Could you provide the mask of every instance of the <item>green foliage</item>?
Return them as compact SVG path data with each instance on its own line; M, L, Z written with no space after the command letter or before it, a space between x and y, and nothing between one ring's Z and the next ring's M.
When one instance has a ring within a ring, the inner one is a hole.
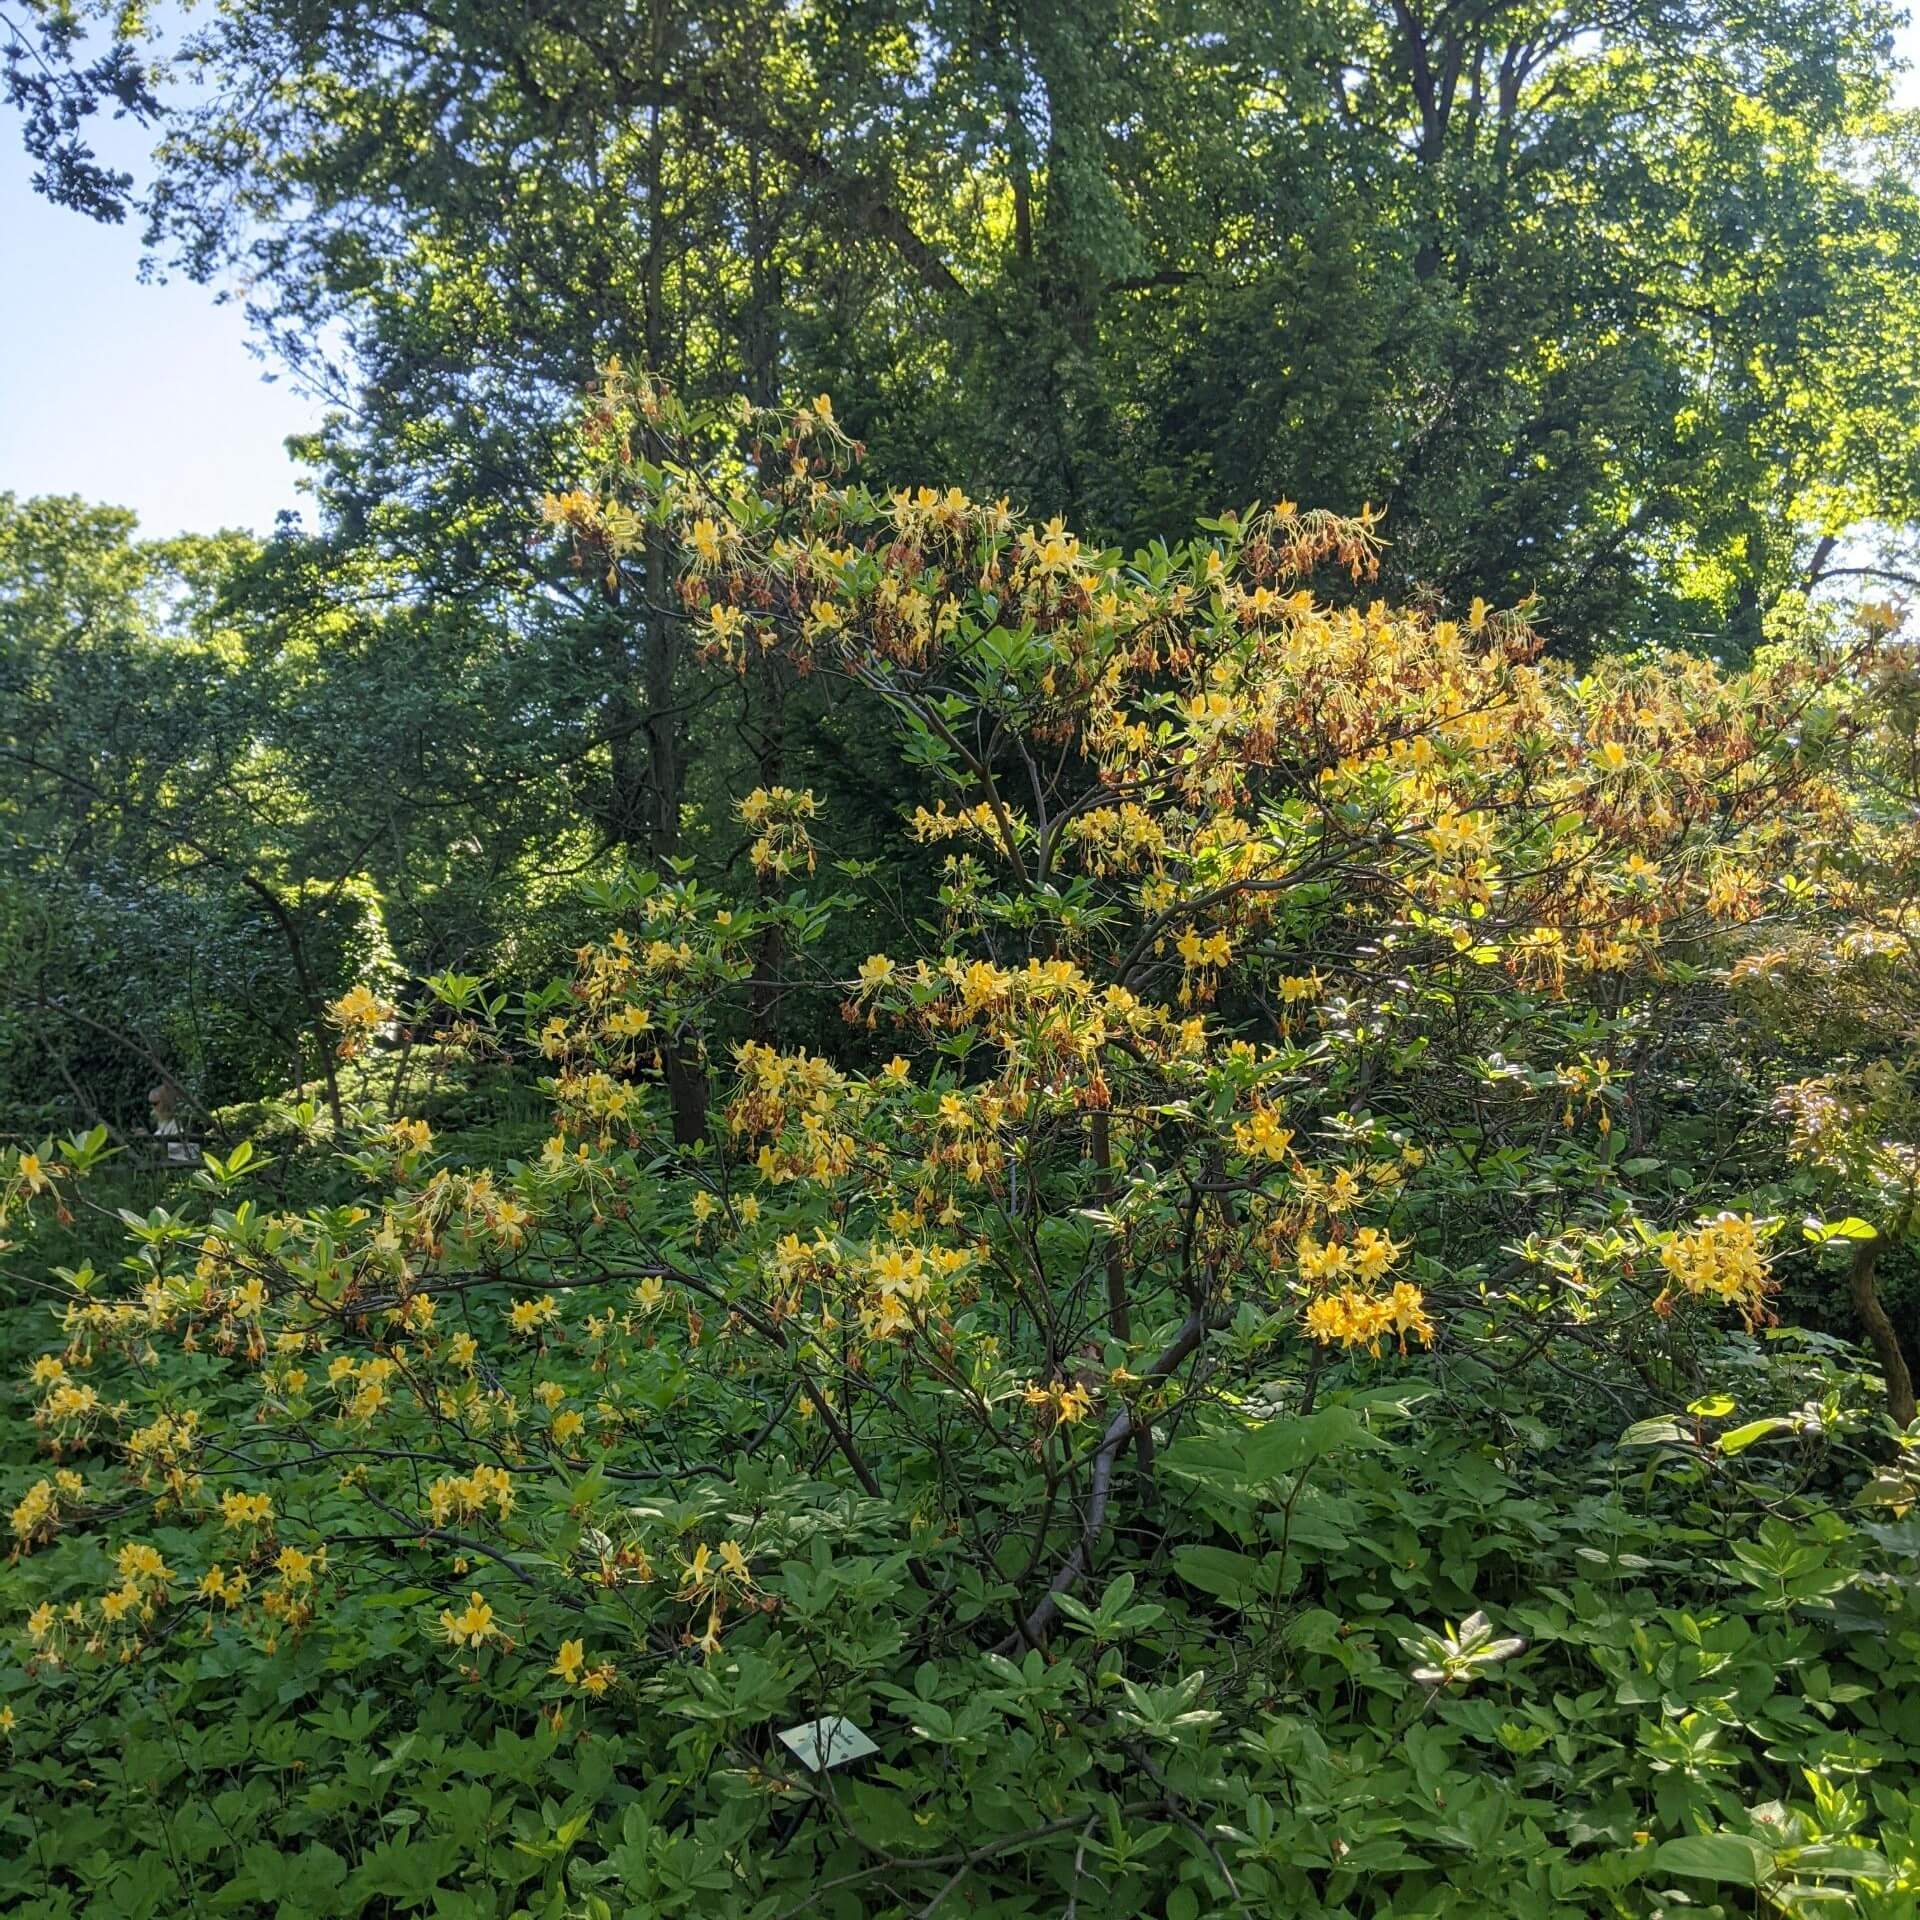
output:
M322 439L340 533L463 590L565 592L529 568L502 505L552 485L565 399L615 353L700 396L839 393L886 483L943 475L1133 544L1220 503L1293 495L1346 511L1387 504L1390 586L1511 603L1536 590L1564 643L1704 639L1745 651L1881 527L1909 526L1920 490L1910 338L1915 310L1912 128L1887 91L1892 10L1865 0L1743 7L1240 5L1185 14L1136 0L805 6L592 5L555 17L251 3L211 27L195 62L212 89L180 113L153 208L180 258L199 271L242 260L278 346L318 375L340 324L352 327L364 384ZM621 657L583 605L573 645Z
M754 656L861 685L944 796L912 831L959 847L902 903L882 862L832 861L816 795L776 784L739 799L740 881L611 864L582 889L605 928L557 983L510 990L446 967L401 1003L378 973L331 1002L332 1094L261 1103L257 1137L208 1146L150 1205L115 1203L107 1129L0 1156L0 1195L59 1318L19 1356L28 1406L4 1472L16 1553L0 1582L17 1634L0 1679L10 1911L727 1915L1282 1911L1332 1916L1655 1915L1681 1900L1892 1916L1914 1893L1919 1429L1886 1420L1879 1386L1838 1343L1772 1322L1770 1260L1879 1244L1872 1224L1833 1214L1768 1253L1798 1171L1783 1127L1751 1139L1740 1095L1804 1064L1739 997L1786 938L1900 936L1912 904L1881 856L1886 790L1853 807L1846 783L1879 739L1880 628L1731 677L1688 657L1563 672L1513 615L1357 611L1296 584L1329 556L1365 572L1370 527L1285 507L1129 561L953 494L878 498L841 478L831 404L741 422L747 447L614 373L594 398L603 466L548 508L597 577L645 576L663 528L713 673ZM769 1037L774 995L830 1004L845 1036L829 1055ZM538 1059L555 1131L514 1142L510 1063ZM874 1751L824 1770L803 1731L844 1718ZM831 959L881 925L912 958ZM673 463L621 458L643 421Z
M663 1643L644 1657L616 1716L557 1711L544 1653L578 1630L576 1613L536 1590L489 1578L512 1640L450 1678L426 1584L351 1586L312 1630L265 1657L216 1624L106 1692L80 1677L0 1675L17 1717L0 1802L0 1907L11 1914L584 1915L914 1915L935 1900L1014 1914L1256 1911L1407 1916L1653 1914L1684 1893L1698 1912L1841 1912L1894 1920L1920 1891L1920 1623L1912 1604L1920 1531L1857 1508L1860 1382L1791 1339L1708 1358L1752 1394L1657 1456L1601 1438L1547 1379L1335 1386L1303 1421L1282 1378L1267 1422L1212 1420L1165 1455L1183 1495L1152 1512L1149 1561L1065 1602L1064 1632L1047 1654L907 1653L916 1592L878 1514L828 1496L765 1579L778 1626L710 1664ZM737 1459L710 1496L642 1509L675 1527L719 1521L752 1540L798 1462ZM879 1743L878 1757L826 1782L795 1767L773 1731L826 1712L847 1714ZM525 1484L550 1553L566 1553L572 1488L559 1478ZM1765 1446L1729 1446L1743 1414L1806 1403ZM9 1613L43 1590L32 1559L0 1574ZM284 1495L315 1516L340 1504L327 1471Z

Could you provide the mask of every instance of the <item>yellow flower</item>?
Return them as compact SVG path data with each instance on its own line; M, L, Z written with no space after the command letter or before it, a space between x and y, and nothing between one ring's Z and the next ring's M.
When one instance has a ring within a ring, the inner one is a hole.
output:
M1737 1308L1750 1327L1764 1316L1766 1295L1771 1291L1768 1260L1757 1225L1752 1218L1725 1213L1699 1224L1692 1233L1672 1235L1660 1253L1662 1265L1677 1284L1694 1296L1711 1295Z
M693 1555L686 1565L682 1588L683 1597L703 1593L712 1582L711 1569L712 1554L708 1545L703 1542L697 1545Z
M575 1683L585 1666L584 1642L578 1639L567 1639L562 1642L558 1655L549 1672L570 1685Z
M54 1421L62 1423L84 1420L99 1410L98 1395L93 1387L63 1382L53 1390L46 1403L46 1412Z
M159 1552L152 1546L140 1543L129 1543L120 1550L116 1560L116 1567L123 1580L131 1584L146 1583L164 1587L173 1577Z
M368 1031L394 1016L395 1010L391 1004L381 999L363 984L357 984L328 1007L337 1025L349 1031Z
M1395 1283L1388 1304L1397 1330L1403 1337L1410 1333L1429 1345L1433 1337L1432 1324L1425 1312L1423 1296L1418 1288L1407 1282Z
M226 1529L235 1530L245 1527L265 1525L271 1521L273 1511L271 1498L264 1493L250 1494L238 1491L229 1491L221 1495L220 1505L223 1525Z
M1046 1385L1030 1384L1023 1392L1024 1402L1042 1417L1044 1423L1073 1425L1085 1418L1092 1410L1091 1396L1085 1386L1056 1381Z
M53 1484L43 1478L33 1486L11 1512L11 1528L16 1537L26 1541L57 1512L57 1498Z
M516 1301L510 1310L509 1318L512 1331L518 1334L527 1334L535 1331L545 1323L557 1317L558 1307L551 1295L542 1295L536 1298Z
M275 1560L275 1567L285 1585L290 1588L312 1585L316 1574L324 1568L324 1548L311 1554L290 1546L282 1549Z
M203 1598L223 1603L229 1610L244 1597L248 1587L248 1580L243 1570L236 1568L229 1574L216 1562L200 1583L199 1592Z
M1294 1136L1292 1131L1281 1124L1279 1114L1267 1105L1256 1106L1248 1120L1234 1123L1235 1145L1250 1158L1274 1162L1284 1159Z
M128 1612L140 1606L141 1596L139 1588L129 1581L119 1588L103 1595L100 1603L104 1617L109 1624L118 1623Z
M1386 1235L1371 1227L1362 1227L1358 1233L1348 1255L1350 1267L1362 1280L1373 1281L1382 1278L1405 1249Z
M1347 1250L1339 1245L1323 1246L1310 1235L1302 1235L1296 1249L1296 1264L1302 1279L1310 1283L1319 1283L1332 1279L1344 1271L1347 1259Z
M463 1610L457 1615L450 1609L443 1610L440 1617L443 1631L453 1645L477 1648L496 1634L493 1610L478 1592L473 1592Z
M1304 1317L1306 1330L1313 1339L1322 1344L1329 1344L1340 1338L1346 1323L1345 1311L1337 1295L1322 1295L1309 1302Z

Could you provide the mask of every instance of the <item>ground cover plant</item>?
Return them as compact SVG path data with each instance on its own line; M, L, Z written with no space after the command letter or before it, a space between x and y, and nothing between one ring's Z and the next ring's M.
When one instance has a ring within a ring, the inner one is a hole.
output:
M1380 523L1272 501L1126 553L954 489L869 490L831 402L700 410L613 364L578 413L546 532L588 592L673 627L715 686L835 682L927 791L848 855L812 789L742 783L727 861L606 862L583 883L596 930L558 981L371 977L331 1001L332 1068L100 1231L115 1166L105 1130L6 1153L7 1232L44 1305L9 1319L19 1415L7 1445L1 1903L19 1914L1472 1915L1909 1912L1920 1880L1913 1388L1878 1284L1912 1253L1915 1203L1916 675L1888 610L1763 648L1738 671L1686 653L1555 660L1521 610L1376 599ZM1786 1283L1829 1294L1874 1354L1776 1315ZM778 1735L836 1715L874 1752L819 1770ZM547 1124L518 1147L487 1091L539 1082Z

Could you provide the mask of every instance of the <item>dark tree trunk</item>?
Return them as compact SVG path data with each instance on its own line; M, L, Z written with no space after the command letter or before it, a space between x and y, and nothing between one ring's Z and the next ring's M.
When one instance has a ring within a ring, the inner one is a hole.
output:
M1883 1239L1877 1235L1873 1239L1856 1241L1847 1279L1853 1308L1884 1375L1890 1412L1896 1424L1905 1429L1917 1417L1913 1379L1898 1336L1877 1294L1876 1270Z

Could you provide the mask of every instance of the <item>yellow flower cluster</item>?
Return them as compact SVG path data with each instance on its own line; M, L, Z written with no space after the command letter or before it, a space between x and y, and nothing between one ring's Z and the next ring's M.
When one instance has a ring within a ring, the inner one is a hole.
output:
M446 1638L456 1647L476 1649L499 1634L493 1610L478 1591L471 1593L465 1606L457 1615L452 1609L443 1609L440 1615L441 1628Z
M84 1487L80 1476L71 1470L62 1470L51 1479L43 1478L37 1481L13 1508L10 1517L11 1531L20 1549L26 1551L50 1537L58 1525L62 1503L70 1506L83 1495Z
M289 1546L281 1549L274 1562L275 1570L284 1586L290 1590L310 1588L326 1566L326 1550L323 1546L311 1552Z
M1067 843L1077 848L1087 871L1096 877L1149 870L1159 871L1169 849L1165 826L1147 809L1131 800L1116 807L1094 808L1067 823L1064 834Z
M1023 1391L1023 1401L1044 1426L1075 1425L1092 1413L1093 1403L1091 1393L1085 1385L1077 1381L1072 1383L1057 1380L1045 1383L1030 1383Z
M1184 1006L1197 1002L1204 1004L1211 1000L1221 973L1231 964L1234 954L1233 942L1226 932L1217 930L1205 935L1190 927L1180 935L1175 944L1184 971L1179 991L1179 1003Z
M1234 1140L1239 1151L1250 1159L1270 1163L1282 1161L1287 1157L1294 1137L1293 1130L1284 1125L1279 1110L1260 1101L1247 1119L1234 1123Z
M822 1056L784 1052L750 1041L735 1052L741 1081L727 1109L727 1127L738 1138L762 1140L754 1162L760 1178L771 1186L804 1179L824 1183L846 1176L863 1150L856 1131L867 1099L864 1088L850 1081Z
M364 1043L384 1025L396 1017L396 1008L364 984L357 984L328 1005L327 1011L342 1035L339 1050L343 1058L353 1058Z
M234 1489L221 1494L220 1505L223 1527L234 1531L271 1526L273 1518L273 1503L266 1493L246 1493Z
M376 1354L361 1361L350 1355L338 1355L329 1366L328 1379L339 1397L341 1418L366 1423L371 1421L389 1401L391 1383L398 1369L396 1361L384 1354Z
M558 1303L550 1293L515 1301L509 1310L509 1324L513 1333L523 1336L531 1336L557 1321L559 1316Z
M439 1476L428 1487L428 1500L434 1526L443 1529L451 1519L474 1519L490 1506L498 1520L504 1520L512 1511L514 1504L513 1478L505 1468L483 1464L475 1466L467 1474Z
M704 1630L696 1639L690 1632L687 1638L709 1657L721 1650L721 1626L728 1600L750 1598L755 1586L747 1556L738 1541L730 1538L720 1541L717 1552L704 1542L697 1543L692 1555L683 1562L681 1583L676 1596L681 1602L708 1608Z
M1429 1344L1434 1332L1419 1288L1408 1282L1397 1282L1386 1295L1368 1294L1348 1285L1336 1293L1326 1293L1308 1302L1303 1321L1309 1336L1323 1345L1337 1343L1350 1348L1364 1347L1377 1356L1386 1337L1396 1336L1404 1353L1408 1335Z
M187 1409L175 1414L164 1414L128 1436L125 1453L142 1487L160 1486L163 1498L184 1507L199 1496L202 1477L192 1468L200 1442L198 1409Z
M957 812L949 812L944 801L938 801L932 810L917 805L911 818L911 827L915 840L924 843L935 843L952 839L968 839L983 845L995 846L1000 844L999 825L993 810L985 801Z
M1772 1290L1768 1258L1759 1226L1752 1217L1725 1213L1697 1225L1692 1231L1671 1235L1660 1251L1661 1264L1673 1284L1689 1295L1713 1297L1736 1308L1750 1327L1766 1317L1766 1299Z
M174 1576L157 1549L144 1543L132 1542L120 1548L115 1565L122 1584L101 1597L100 1606L103 1619L110 1627L130 1620L150 1621L166 1598Z
M89 1384L62 1378L54 1384L36 1408L32 1417L35 1423L49 1427L63 1441L73 1442L85 1438L104 1409L96 1390Z
M611 1662L588 1663L582 1639L567 1639L562 1642L557 1658L547 1671L567 1684L595 1698L603 1695L617 1678L617 1670Z
M808 873L815 871L817 858L808 825L818 816L818 803L812 791L776 786L752 790L737 806L741 820L756 836L750 848L750 858L756 874L764 881L784 877L804 867Z
M915 1325L930 1304L944 1297L945 1284L969 1265L972 1257L967 1250L935 1246L924 1248L909 1244L881 1242L871 1245L858 1271L868 1284L859 1308L864 1331L875 1340L885 1341Z
M1324 1242L1310 1232L1302 1232L1293 1251L1298 1272L1310 1295L1301 1320L1308 1335L1322 1345L1337 1344L1378 1353L1384 1341L1392 1335L1404 1353L1408 1336L1431 1344L1433 1329L1421 1290L1409 1281L1385 1284L1407 1247L1376 1226L1362 1226L1348 1238L1332 1238ZM1341 1167L1333 1178L1354 1180L1349 1170Z
M217 1602L230 1611L244 1600L250 1590L251 1583L245 1571L237 1567L228 1572L217 1562L211 1566L201 1582L198 1591L201 1597L211 1602Z
M1756 918L1762 909L1765 881L1759 872L1749 865L1730 861L1720 866L1707 883L1705 897L1706 912L1715 919L1742 922Z
M424 1120L403 1118L390 1121L381 1128L378 1137L381 1143L411 1168L412 1163L432 1147L434 1136L430 1124Z

